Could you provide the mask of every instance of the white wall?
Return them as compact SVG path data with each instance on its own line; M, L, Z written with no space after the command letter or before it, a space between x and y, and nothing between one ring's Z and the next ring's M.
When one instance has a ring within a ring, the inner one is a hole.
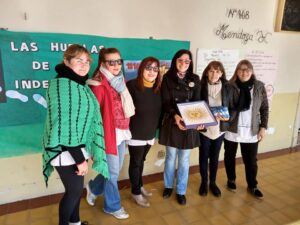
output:
M280 32L273 32L276 20L277 0L252 1L242 0L229 0L225 1L217 0L189 0L185 1L179 0L154 0L150 2L145 0L130 0L126 1L118 0L110 1L88 0L83 2L79 0L33 0L29 1L21 0L0 0L0 27L15 31L56 32L65 33L90 34L113 37L147 38L151 36L158 39L168 39L187 40L191 41L191 50L196 54L196 48L207 48L240 49L242 53L251 50L266 50L279 57L278 74L275 87L277 92L299 92L299 82L289 82L292 80L299 81L298 53L300 49L299 40L299 33L295 34ZM260 44L256 41L250 42L246 45L242 45L240 41L235 39L223 41L213 34L219 23L228 23L233 30L242 29L253 33L261 29L272 33L272 36L268 38L268 44ZM249 11L250 18L246 20L226 17L226 11L230 8L244 9ZM288 74L289 79L285 79Z
M300 46L300 33L295 34L287 33L273 33L277 7L277 1L273 0L225 0L185 0L154 0L150 1L140 0L116 0L112 1L94 0L33 0L29 1L21 0L0 0L0 28L7 28L12 31L45 32L87 34L114 37L143 38L153 37L159 39L189 40L191 44L191 51L196 54L196 48L217 49L239 49L242 55L251 50L263 50L278 57L278 72L275 84L276 95L287 93L298 96L300 80L299 72L300 68L299 58ZM41 158L40 154L26 156L0 159L0 171L2 179L0 185L0 204L55 193L62 191L62 187L56 175L51 177L49 189L45 189L41 174ZM238 39L222 40L214 33L221 22L229 24L231 30L236 31L242 29L247 32L254 33L258 30L272 33L268 38L268 43L259 43L255 40L249 42L245 45ZM163 166L155 167L151 161L157 159L157 150L162 150L162 146L156 145L154 149L150 154L145 170L145 174L162 171ZM226 11L230 8L244 9L249 12L249 19L228 18ZM124 167L121 175L121 179L127 178L128 158L127 155ZM192 166L197 164L198 152L194 151L191 157ZM288 148L291 141L288 136L279 146ZM262 146L263 151L275 150L277 146L270 143L267 147ZM276 127L277 122L275 118L277 111L271 113L272 126ZM288 129L284 119L280 119L284 129ZM292 105L293 112L289 112L292 116L297 114ZM89 177L95 175L90 173Z

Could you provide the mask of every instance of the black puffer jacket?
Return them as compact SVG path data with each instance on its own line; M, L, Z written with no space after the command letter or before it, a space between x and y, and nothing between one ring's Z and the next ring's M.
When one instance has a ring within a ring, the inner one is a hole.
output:
M164 112L159 138L159 143L163 145L168 146L175 147L179 149L191 149L199 146L200 144L198 131L194 129L185 130L185 131L179 129L176 123L174 118L175 114L180 115L176 104L185 102L200 101L200 80L198 75L192 74L186 74L185 78L181 80L178 78L177 74L167 73L164 77L162 83L161 90L163 109L163 114Z

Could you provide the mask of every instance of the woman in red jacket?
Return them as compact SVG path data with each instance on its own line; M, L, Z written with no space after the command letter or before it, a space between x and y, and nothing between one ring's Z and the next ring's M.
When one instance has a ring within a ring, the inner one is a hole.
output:
M88 82L99 103L103 120L105 147L110 177L108 181L100 174L93 180L89 181L86 188L87 190L87 203L93 206L97 197L102 194L104 195L104 212L112 215L118 219L125 219L129 217L128 213L122 207L117 183L120 171L122 167L125 154L125 141L131 139L131 134L129 128L129 117L134 114L134 106L132 100L125 83L121 69L123 61L118 50L114 48L104 48L100 50L98 65L93 75L93 79Z

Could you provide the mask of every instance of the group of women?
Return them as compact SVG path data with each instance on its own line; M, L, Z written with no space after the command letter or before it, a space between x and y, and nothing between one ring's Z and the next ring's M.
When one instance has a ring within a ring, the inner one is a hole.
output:
M180 50L174 55L169 71L161 78L159 60L153 57L144 58L139 66L137 78L126 82L122 73L123 60L117 48L102 48L99 54L98 65L91 79L87 79L91 61L90 53L83 47L75 44L68 47L64 54L63 62L56 66L57 77L50 82L46 95L48 105L43 144L43 173L46 181L55 167L65 188L65 193L59 204L59 225L87 225L87 221L81 221L79 215L80 199L83 189L83 178L88 172L87 160L91 158L93 162L92 168L99 173L94 179L89 181L86 187L87 192L86 201L93 206L98 196L104 195L103 211L119 219L125 219L130 216L122 206L117 182L124 160L126 143L128 146L130 158L129 167L129 175L133 200L142 207L149 207L151 203L146 199L153 194L144 188L142 179L144 164L148 152L155 141L156 131L159 127L159 143L166 146L163 198L168 198L172 195L176 176L176 197L179 204L186 204L186 193L189 171L189 161L191 149L199 147L199 161L201 180L199 191L200 196L206 196L209 189L216 198L222 195L216 183L219 154L221 146L224 139L225 156L224 160L228 179L227 188L236 191L235 158L239 142L245 166L246 176L249 192L257 198L264 197L257 187L257 158L258 142L264 138L268 120L268 101L263 83L257 80L251 63L246 60L240 61L231 80L227 83L225 71L221 62L213 61L205 68L201 81L199 76L193 73L193 60L190 50ZM203 100L211 107L222 106L229 109L230 118L216 114L217 125L207 127L200 125L194 129L187 129L177 107L177 103L193 102Z

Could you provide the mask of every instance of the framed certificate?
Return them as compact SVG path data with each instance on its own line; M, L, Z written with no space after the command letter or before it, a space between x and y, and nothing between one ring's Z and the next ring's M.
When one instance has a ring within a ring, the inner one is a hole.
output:
M218 124L215 118L205 101L195 101L197 102L177 103L177 106L185 124L186 129L194 129L198 127L199 125L210 126L216 125Z

